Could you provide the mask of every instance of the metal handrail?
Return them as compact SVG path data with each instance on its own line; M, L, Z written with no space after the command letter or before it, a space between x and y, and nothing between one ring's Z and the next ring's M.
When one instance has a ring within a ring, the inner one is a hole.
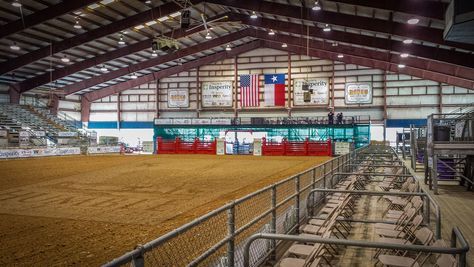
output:
M277 234L261 233L252 235L245 244L244 249L244 267L250 267L250 247L254 241L259 239L280 240L298 242L314 243L361 247L372 248L377 248L395 250L412 251L445 254L460 254L459 263L460 267L466 267L466 253L469 251L470 247L459 228L455 227L452 230L452 234L451 247L447 248L430 246L406 244L403 245L399 244L394 244L362 240L354 240L330 238L325 238L317 236L311 237L307 237L292 235ZM461 247L457 248L455 245L457 240L459 240Z
M472 181L467 177L462 174L461 174L456 170L450 166L440 159L438 157L438 162L442 163L443 165L447 167L451 170L458 174L459 178L460 177L471 184L472 185L474 185L474 182Z

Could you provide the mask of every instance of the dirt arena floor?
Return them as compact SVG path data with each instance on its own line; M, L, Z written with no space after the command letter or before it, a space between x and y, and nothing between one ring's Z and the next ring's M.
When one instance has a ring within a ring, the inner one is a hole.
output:
M61 157L0 161L0 266L98 266L132 249L138 244L143 244L195 218L232 200L328 160L328 157L263 157L241 156L175 155L115 156L95 156Z

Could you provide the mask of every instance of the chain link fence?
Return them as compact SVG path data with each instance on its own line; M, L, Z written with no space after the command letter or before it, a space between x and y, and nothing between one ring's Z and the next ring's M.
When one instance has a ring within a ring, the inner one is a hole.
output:
M323 198L315 193L308 199L309 192L315 188L332 188L337 182L333 176L335 172L347 170L351 161L361 149L348 154L334 158L330 161L292 176L272 185L227 204L163 236L135 249L104 265L108 267L117 266L207 266L224 267L243 266L243 250L246 239L255 233L273 233L286 234L293 233L298 230L299 222L306 218L308 208L313 206ZM257 266L264 260L274 256L278 243L273 240L259 240L252 244L250 255L251 266Z

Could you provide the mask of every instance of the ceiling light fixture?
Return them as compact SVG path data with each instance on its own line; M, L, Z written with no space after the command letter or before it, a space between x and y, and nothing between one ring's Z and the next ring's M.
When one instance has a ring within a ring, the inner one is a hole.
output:
M119 45L125 45L126 43L124 39L123 33L122 35L121 33L120 38L118 42Z
M135 74L137 73L133 73L130 77L132 79L136 79L139 77Z
M209 31L207 31L207 33L205 37L205 39L209 39L207 40L212 39L212 37Z
M324 32L330 32L331 30L330 26L329 26L327 23L323 29Z
M322 9L319 3L319 1L316 1L314 6L313 6L312 10L317 11L318 11Z
M413 43L413 40L411 39L407 39L403 40L403 43L405 44L409 44Z
M282 46L284 48L288 47L289 46L285 43L283 43Z
M80 24L78 19L77 18L73 27L77 29L81 29L82 27Z
M151 4L153 2L150 0L145 1L146 4Z
M272 36L275 35L275 32L271 29L269 33L268 34Z
M13 43L10 47L11 50L13 50L17 51L21 49L20 46L18 46L16 42L13 42Z
M252 13L250 17L250 18L255 19L259 18L258 17L255 11L252 11Z
M419 21L419 19L417 18L410 18L412 19L408 19L407 22L409 24L414 25L418 23Z
M157 57L158 55L158 54L156 50L153 50L151 56L153 57Z
M105 73L105 72L109 71L108 70L105 65L102 65L100 69L101 71Z
M22 4L18 1L20 0L15 0L12 2L12 6L17 7L17 8L22 7Z
M404 68L407 66L404 64L398 64L398 68Z
M227 44L226 48L224 49L227 51L231 51L232 49L230 45L231 44Z
M62 62L66 63L70 62L70 60L65 54L61 59Z
M407 53L403 53L399 55L401 56L399 57L406 58L410 55Z
M333 42L332 45L333 47L337 47L338 45L338 43L337 42Z
M343 58L345 56L342 54L338 54L337 57L339 58Z

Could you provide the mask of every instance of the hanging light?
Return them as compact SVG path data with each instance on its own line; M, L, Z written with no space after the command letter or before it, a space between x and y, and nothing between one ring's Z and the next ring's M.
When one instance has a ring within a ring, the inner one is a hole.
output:
M285 43L283 43L282 46L284 48L288 47L289 46Z
M398 68L404 68L407 66L404 64L398 64Z
M227 51L231 51L232 49L230 45L231 44L227 44L226 48L224 49Z
M73 27L77 29L81 29L82 27L80 24L78 19L77 18Z
M146 0L145 3L147 4L151 4L153 2L150 0Z
M403 40L403 43L405 44L409 44L413 43L413 40L411 39L407 39Z
M327 23L323 29L324 32L330 32L331 30L330 26L329 26Z
M122 35L121 33L120 38L118 42L119 45L125 45L126 44L123 34Z
M62 62L66 63L70 62L70 60L65 54L61 59Z
M252 13L250 17L250 18L255 19L259 18L258 17L255 11L252 11Z
M14 43L11 45L10 44L10 49L13 50L17 51L21 49L20 46L18 46L16 42L12 42Z
M153 57L157 57L158 55L158 54L156 50L153 50L151 56Z
M338 54L337 57L339 58L343 58L345 56L342 54Z
M399 57L406 58L410 55L407 53L403 53L399 55L401 56Z
M18 1L20 0L15 0L12 2L12 6L13 6L18 8L22 6L22 4Z
M268 34L272 36L275 35L275 32L271 29L269 33Z
M338 42L333 42L332 45L333 47L337 47L338 46Z
M101 71L105 73L105 72L109 71L108 70L105 65L102 65L100 69Z
M131 79L137 79L138 77L135 72L131 74L133 75L130 76Z
M212 37L209 31L207 31L207 33L205 37L205 39L212 39Z
M408 19L407 22L409 24L414 25L418 23L419 21L419 19L417 18L410 18L412 19Z
M312 10L317 11L321 10L321 4L320 6L319 1L316 1L314 6L313 6Z

